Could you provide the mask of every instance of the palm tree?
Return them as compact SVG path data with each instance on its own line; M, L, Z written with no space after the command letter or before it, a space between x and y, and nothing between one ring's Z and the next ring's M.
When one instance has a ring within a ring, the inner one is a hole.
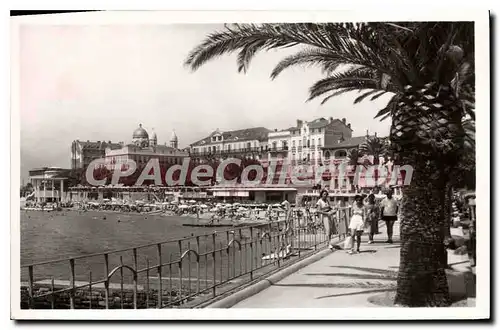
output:
M380 163L380 158L386 156L388 152L387 151L387 146L385 140L380 138L376 136L367 136L364 142L359 146L359 150L362 155L369 155L373 156L373 165L378 166ZM374 175L375 185L378 188L378 169L377 168Z
M360 102L369 97L374 100L388 93L392 96L386 107L380 110L376 117L382 119L391 118L390 138L392 151L399 162L413 166L412 185L405 187L402 201L401 234L402 241L397 293L394 303L405 306L449 306L450 300L445 272L440 260L445 252L442 225L442 198L447 180L445 173L455 164L463 147L463 133L462 120L466 113L473 117L474 85L474 25L470 22L411 22L407 23L313 24L306 23L292 24L229 24L222 31L209 34L188 56L186 64L194 71L208 61L224 54L238 52L237 60L239 72L246 72L253 57L257 52L297 46L301 47L298 52L283 59L271 73L271 78L276 78L283 70L297 65L316 66L323 70L325 77L314 84L309 91L309 100L323 96L322 104L338 95L353 91L363 92L354 102Z
M352 170L356 171L356 166L359 165L359 159L361 156L359 149L352 149L348 151L347 156L347 162L346 162L349 168L348 172L352 172ZM351 187L355 184L354 183L355 178L348 175L348 179ZM360 179L358 178L357 178L355 179Z

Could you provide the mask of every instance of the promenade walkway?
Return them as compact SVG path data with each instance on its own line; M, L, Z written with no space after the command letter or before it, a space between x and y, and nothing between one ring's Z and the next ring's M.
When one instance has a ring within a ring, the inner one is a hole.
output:
M387 239L385 225L381 224L380 228L381 234L375 236L375 244L367 244L367 235L363 235L361 253L351 255L342 250L337 250L303 268L256 294L235 304L231 308L325 308L348 307L379 307L369 301L380 299L383 295L395 292L400 253L399 222L395 222L393 244L384 243ZM466 255L455 255L452 251L448 251L448 264L453 267L453 271L447 273L451 295L467 293L467 297L475 297L475 275L471 274L470 264ZM461 236L461 229L452 228L452 236ZM467 305L474 306L476 298L468 298Z
M375 236L375 244L367 244L367 235L362 236L361 253L351 255L342 250L338 250L290 275L277 283L273 283L270 287L236 304L231 308L321 308L344 307L377 307L368 301L369 297L386 292L394 291L396 287L396 280L399 263L400 244L399 235L399 223L395 222L393 244L384 243L387 239L385 226L381 223L380 234Z

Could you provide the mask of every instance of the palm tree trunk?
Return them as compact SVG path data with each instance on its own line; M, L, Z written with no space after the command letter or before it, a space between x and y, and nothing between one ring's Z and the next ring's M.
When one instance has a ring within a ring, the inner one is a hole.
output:
M400 264L397 282L397 291L394 304L405 306L415 307L436 306L450 306L449 292L443 259L445 253L443 223L443 208L442 204L445 183L441 172L433 161L417 155L412 155L403 161L407 164L412 165L414 170L411 184L405 187L401 204L402 211L400 232L401 238Z
M450 229L452 214L452 201L453 195L452 190L452 186L451 182L447 182L446 184L445 191L444 212L444 230L445 238L451 238L451 233Z

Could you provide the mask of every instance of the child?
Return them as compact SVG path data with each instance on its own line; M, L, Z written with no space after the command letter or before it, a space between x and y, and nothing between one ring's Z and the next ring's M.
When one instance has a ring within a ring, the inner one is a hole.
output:
M363 197L360 195L355 195L355 202L352 208L352 215L349 226L351 237L352 243L352 247L349 253L351 254L355 253L354 246L354 242L356 239L356 252L358 253L360 252L361 236L364 230L366 222L365 215L365 210L363 204Z

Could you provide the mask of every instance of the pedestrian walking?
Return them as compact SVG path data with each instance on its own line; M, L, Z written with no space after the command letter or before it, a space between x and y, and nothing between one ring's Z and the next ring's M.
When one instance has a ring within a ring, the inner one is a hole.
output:
M360 195L356 195L354 199L355 199L354 203L352 207L352 214L349 226L351 242L352 247L350 251L347 251L351 254L360 252L361 236L365 228L366 222L366 211L363 204L363 197ZM354 248L354 243L356 243L356 251Z
M374 235L378 233L378 224L380 217L380 212L376 203L375 202L375 195L372 193L368 195L365 206L367 222L367 224L369 227L369 239L368 244L374 244Z
M334 249L332 242L332 238L334 230L333 211L332 206L331 208L327 190L322 190L320 194L320 199L316 202L317 209L317 213L319 213L322 219L323 224L328 241L328 246L330 250Z
M380 213L382 220L384 220L386 224L387 233L388 239L386 243L392 244L393 242L392 238L393 234L393 228L394 224L397 220L398 209L399 207L398 203L394 197L393 199L393 190L389 188L386 192L386 197L381 201L380 208Z

